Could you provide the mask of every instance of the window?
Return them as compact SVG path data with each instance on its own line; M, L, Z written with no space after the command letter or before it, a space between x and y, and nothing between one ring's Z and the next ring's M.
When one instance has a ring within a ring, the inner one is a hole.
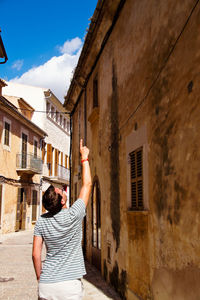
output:
M26 168L27 166L27 146L28 136L26 134L22 133L22 154L21 152L22 156L22 160L21 162L22 164L22 168Z
M63 166L63 152L61 152L61 160L60 165Z
M37 219L37 196L38 192L35 190L33 190L32 193L32 222L35 222Z
M5 129L4 138L4 145L5 145L9 146L10 144L10 124L6 122L4 124L4 131Z
M93 108L98 107L98 76L97 74L93 81Z
M35 139L34 141L34 158L37 158L37 151L38 143Z
M2 140L2 145L4 150L10 151L11 145L11 121L5 117L3 117L3 132L1 142Z
M136 150L131 152L129 155L130 158L131 172L130 176L131 180L131 210L142 210L144 209L143 200L143 148L141 147Z
M59 157L59 152L56 148L55 150L55 158L54 163L55 161L54 170L54 175L57 176L58 176L58 171Z

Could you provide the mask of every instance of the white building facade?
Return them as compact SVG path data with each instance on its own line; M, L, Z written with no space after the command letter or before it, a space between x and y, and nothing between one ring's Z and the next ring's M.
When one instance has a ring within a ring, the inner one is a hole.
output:
M69 174L70 176L69 165L70 139L70 120L69 115L66 110L56 96L52 93L50 89L43 88L9 82L5 82L8 84L3 90L3 94L6 96L13 96L22 98L33 108L31 121L48 134L44 139L39 140L35 139L34 144L40 148L40 155L43 161L43 170L40 181L40 198L38 202L37 217L44 211L42 205L42 196L48 186L52 184L57 187L62 187L63 185L67 185L67 190L68 198L69 200Z

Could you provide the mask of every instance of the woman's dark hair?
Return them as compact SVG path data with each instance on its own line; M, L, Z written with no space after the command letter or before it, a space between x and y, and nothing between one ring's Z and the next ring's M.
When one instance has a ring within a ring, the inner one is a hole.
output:
M62 197L61 195L56 193L53 185L50 185L48 189L45 192L42 198L42 203L45 209L52 214L56 214L62 209L62 205L61 203Z

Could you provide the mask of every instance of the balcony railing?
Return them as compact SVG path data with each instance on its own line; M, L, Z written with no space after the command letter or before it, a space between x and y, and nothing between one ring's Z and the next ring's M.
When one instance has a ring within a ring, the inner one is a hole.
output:
M41 174L42 172L42 167L43 163L41 158L37 157L36 157L32 154L26 154L20 153L16 155L16 165L17 171L19 171L32 174L36 173L37 174Z
M68 171L70 170L60 165L58 165L57 174L58 178L64 179L68 181L69 181L69 174L70 172Z
M43 167L43 176L46 176L52 178L50 179L56 181L54 182L60 181L64 183L67 182L69 182L70 175L70 171L69 169L64 167L60 165L57 166L57 173L54 165L48 164L44 164Z

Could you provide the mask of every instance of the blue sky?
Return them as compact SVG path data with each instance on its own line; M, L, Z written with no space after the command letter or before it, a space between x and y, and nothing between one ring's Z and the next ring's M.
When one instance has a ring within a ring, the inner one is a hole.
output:
M7 54L8 60L6 64L0 66L0 77L4 79L14 81L20 83L39 86L51 89L62 102L65 94L69 85L73 70L77 63L80 54L87 28L90 22L89 19L93 14L98 0L73 0L53 0L0 0L1 17L0 22L1 34Z

